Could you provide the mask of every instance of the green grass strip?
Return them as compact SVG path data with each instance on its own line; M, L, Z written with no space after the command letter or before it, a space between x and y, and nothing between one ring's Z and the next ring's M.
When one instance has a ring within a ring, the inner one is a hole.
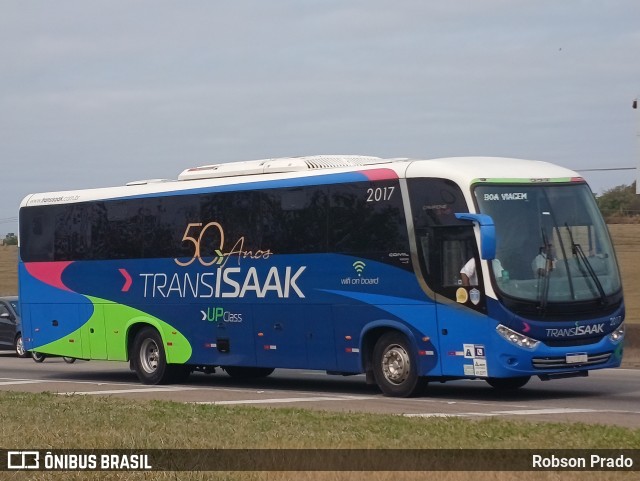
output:
M640 429L578 423L567 424L540 422L512 421L496 418L486 418L476 421L458 418L408 418L392 415L355 413L342 413L297 409L238 407L188 404L160 401L135 401L112 397L66 396L48 393L40 394L5 392L0 394L0 423L3 435L2 445L8 448L40 449L107 448L161 449L178 448L398 448L528 448L588 449L593 448L640 448Z

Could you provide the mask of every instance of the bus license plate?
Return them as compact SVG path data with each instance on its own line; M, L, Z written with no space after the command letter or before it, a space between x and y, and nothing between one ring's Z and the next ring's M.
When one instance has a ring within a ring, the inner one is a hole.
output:
M566 357L566 364L584 363L588 361L588 357L586 353L573 353L571 354L567 354Z

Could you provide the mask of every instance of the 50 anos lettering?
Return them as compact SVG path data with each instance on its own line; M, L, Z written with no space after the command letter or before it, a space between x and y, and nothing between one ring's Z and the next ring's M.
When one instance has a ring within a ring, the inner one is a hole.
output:
M181 261L178 257L173 260L180 266L188 266L193 263L196 259L204 266L209 266L216 264L222 268L232 256L237 256L239 262L240 258L265 259L269 258L272 254L271 250L257 250L253 251L244 249L245 240L244 236L240 237L229 251L224 252L225 237L224 230L220 223L213 221L203 226L203 223L189 223L186 228L182 240L193 245L193 256L186 261ZM203 239L212 238L215 240L216 236L219 237L219 247L210 249L214 252L202 252L202 245ZM211 258L211 261L205 261L205 258Z

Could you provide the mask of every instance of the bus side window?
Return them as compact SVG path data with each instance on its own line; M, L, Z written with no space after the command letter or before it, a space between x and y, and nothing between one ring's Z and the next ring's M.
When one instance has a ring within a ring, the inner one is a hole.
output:
M53 253L53 248L55 221L55 208L47 207L50 214L46 216L45 211L42 207L34 207L20 210L20 239L28 242L22 244L20 253L22 260L26 262L39 261L50 261L54 260Z
M423 274L428 278L432 277L431 262L424 262L424 260L429 259L429 254L431 250L432 236L428 231L423 235L419 236L420 244L421 259L423 259L423 261L421 264L424 271Z
M460 288L484 291L483 286L484 282L479 262L480 260L473 228L472 226L449 226L438 229L440 233L439 246L441 253L439 270L440 278L437 288L440 294L452 300L460 302L459 293ZM478 311L485 312L486 304L483 296L475 298L475 301L462 301L466 306ZM473 267L468 275L468 284L463 281L461 270L467 267ZM475 270L475 275L471 274Z
M442 246L442 287L462 285L461 270L470 259L474 258L474 254L468 239L443 239Z
M42 216L35 216L32 221L32 232L34 235L41 236L43 233L43 220Z
M418 234L420 255L422 259L421 265L426 283L434 292L455 301L457 290L463 283L460 271L471 259L475 259L476 263L480 260L476 246L474 232L472 226L442 226L426 229ZM481 272L477 270L477 286L482 285L483 281ZM483 305L478 305L473 308L483 309Z
M305 253L326 252L327 248L328 200L325 186L310 186L305 188L294 188L272 189L263 191L261 195L261 219L255 223L262 226L263 240L263 249L270 249L278 253Z

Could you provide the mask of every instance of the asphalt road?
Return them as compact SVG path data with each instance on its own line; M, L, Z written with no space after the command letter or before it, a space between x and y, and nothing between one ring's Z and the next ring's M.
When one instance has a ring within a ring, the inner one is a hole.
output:
M51 392L60 394L107 395L135 399L151 399L225 405L246 405L270 407L284 406L334 411L384 413L418 417L437 417L452 416L473 419L496 417L535 421L576 422L617 425L633 428L640 428L640 370L624 369L593 371L589 377L543 382L535 378L525 388L513 393L499 393L482 381L462 381L429 384L423 396L409 399L387 398L374 388L365 384L363 376L329 376L322 372L302 370L276 370L269 378L249 381L234 380L221 371L213 375L193 374L187 383L167 386L147 386L140 384L125 362L78 361L69 365L60 358L48 358L40 365L29 359L19 359L9 352L0 352L0 391Z

